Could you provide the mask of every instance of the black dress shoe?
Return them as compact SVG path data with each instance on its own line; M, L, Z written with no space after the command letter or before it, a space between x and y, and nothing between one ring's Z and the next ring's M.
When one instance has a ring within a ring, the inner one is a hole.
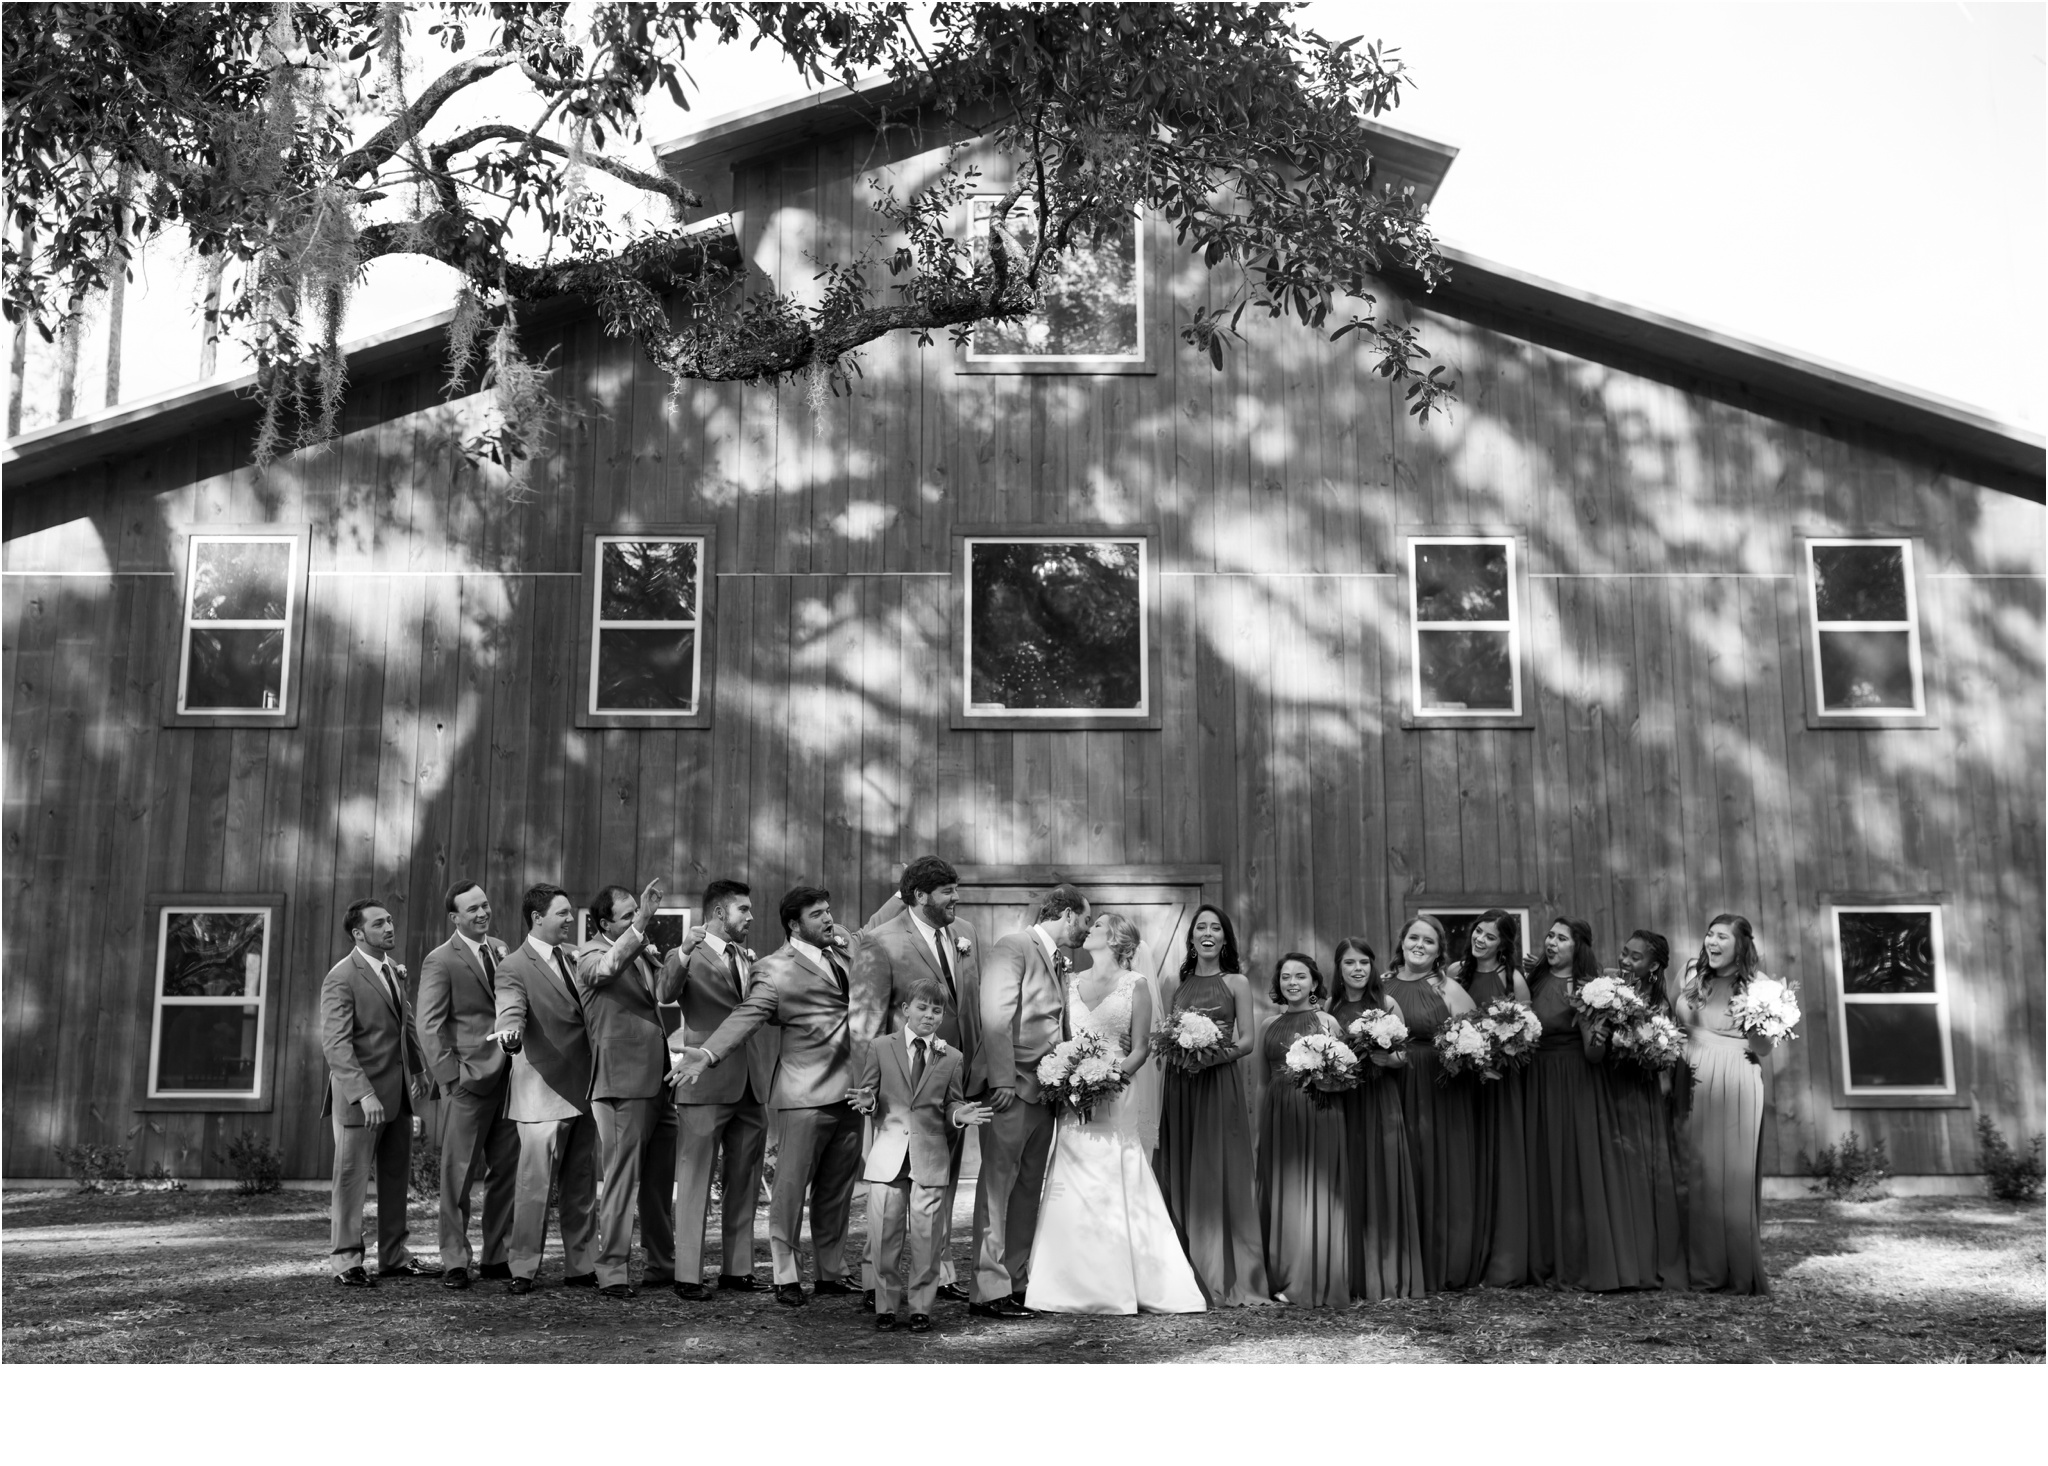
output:
M672 1290L678 1298L687 1301L708 1301L712 1296L711 1290L701 1283L677 1282L672 1285Z
M718 1277L717 1286L720 1291L758 1291L760 1286L756 1278L751 1274L735 1275L721 1273Z
M893 1331L897 1328L898 1322L893 1312L876 1315L874 1327L878 1331Z
M375 1279L371 1277L362 1265L354 1265L336 1275L336 1282L342 1286L353 1288L369 1288L375 1286Z
M441 1277L442 1286L454 1290L465 1290L471 1287L471 1276L468 1270L461 1266L444 1270Z
M621 1283L601 1287L596 1290L599 1296L618 1299L629 1299L637 1296L636 1289L629 1284Z
M935 1295L936 1299L951 1302L968 1303L972 1301L971 1294L964 1288L956 1284L949 1284L937 1288Z
M482 1280L509 1280L513 1275L508 1262L484 1263L477 1272L477 1277Z
M416 1258L407 1258L398 1265L391 1267L380 1267L378 1274L379 1278L402 1277L419 1277L436 1275L438 1269L431 1268Z
M1010 1296L1010 1301L1020 1308L1028 1308L1026 1301L1027 1293L1023 1290L1015 1290Z
M805 1306L808 1301L800 1283L775 1285L774 1292L777 1303L785 1306L794 1307Z
M594 1272L590 1273L565 1276L563 1281L565 1287L582 1287L595 1289L598 1285L597 1275Z
M1035 1312L1017 1303L1013 1298L1005 1297L988 1303L974 1302L969 1303L969 1312L971 1316L1011 1320L1029 1319L1037 1316Z
M517 1295L528 1294L533 1291L534 1285L533 1279L521 1277L513 1277L506 1282L505 1290L508 1294Z
M673 1275L661 1274L646 1274L642 1279L640 1286L645 1289L654 1289L671 1287L675 1281Z
M875 1307L876 1297L876 1290L871 1288L863 1291L862 1296L862 1306L871 1310Z
M815 1296L852 1296L861 1291L841 1280L820 1278L814 1283L812 1291Z
M921 1333L930 1332L931 1324L929 1316L923 1313L914 1313L909 1316L908 1331L914 1333Z

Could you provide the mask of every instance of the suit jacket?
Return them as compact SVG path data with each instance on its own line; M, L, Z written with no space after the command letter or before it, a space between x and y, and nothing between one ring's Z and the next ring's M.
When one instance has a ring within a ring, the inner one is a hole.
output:
M566 984L553 962L541 960L529 942L522 942L498 965L496 1022L499 1029L522 1038L522 1050L510 1056L507 1117L519 1123L561 1120L589 1114L595 1067L581 996ZM578 952L567 943L558 949L573 969Z
M443 1092L460 1089L488 1097L502 1093L508 1069L507 1056L488 1036L496 1027L496 1000L483 969L462 938L452 933L445 943L429 952L422 964L416 1001L416 1033L430 1071Z
M354 946L324 977L320 992L321 1038L331 1080L321 1114L340 1112L346 1127L364 1124L360 1102L374 1092L390 1118L410 1112L408 1079L426 1069L401 982L396 1003L375 966Z
M1034 928L999 937L986 952L980 970L980 1056L988 1087L1013 1089L1025 1102L1039 1103L1041 1094L1036 1075L1037 1064L1063 1038L1065 985L1054 971Z
M681 1004L682 1024L669 1041L674 1048L701 1047L743 1001L746 994L736 987L725 959L704 942L687 955L672 951L664 961L658 994L662 1002ZM735 1104L744 1097L751 1077L755 1099L765 1104L771 1095L776 1063L776 1035L761 1027L747 1036L745 1061L719 1065L705 1071L695 1083L674 1090L677 1104ZM750 982L753 963L745 967Z
M781 1046L769 1103L776 1109L819 1107L842 1101L852 1086L855 1073L848 994L842 995L829 973L786 944L753 964L747 996L701 1045L718 1065L763 1024L773 1022L781 1032ZM861 960L862 941L856 936L839 960L849 979Z
M584 1015L594 1055L593 1097L608 1100L664 1096L668 1059L666 1036L656 1000L656 974L642 955L644 935L630 928L613 943L598 935L580 951L574 971L582 991Z
M951 1120L963 1101L962 1066L957 1048L930 1056L918 1085L912 1089L905 1038L899 1033L879 1036L868 1043L859 1077L860 1086L876 1086L875 1106L870 1117L872 1140L863 1177L866 1181L888 1183L897 1180L908 1156L911 1180L922 1186L944 1188L950 1177L951 1155L958 1138Z
M898 1006L914 982L927 977L945 986L945 976L907 910L863 932L861 969L857 975L854 1026L856 1044L896 1031ZM949 944L948 957L952 967L954 997L936 1033L960 1054L966 1091L974 1095L986 1087L985 1071L978 1052L981 1023L979 997L981 975L979 942L970 924L958 918L938 935ZM957 949L963 939L970 949L962 955Z

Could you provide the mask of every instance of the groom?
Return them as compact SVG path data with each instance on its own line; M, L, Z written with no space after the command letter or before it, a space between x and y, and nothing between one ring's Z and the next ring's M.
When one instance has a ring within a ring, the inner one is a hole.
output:
M981 1047L993 1120L984 1128L974 1224L976 1268L970 1314L1007 1320L1035 1316L1022 1302L1055 1119L1035 1077L1038 1063L1063 1037L1065 976L1075 965L1065 949L1079 947L1089 924L1089 902L1074 886L1057 885L1042 898L1033 927L998 938L982 958L980 991Z

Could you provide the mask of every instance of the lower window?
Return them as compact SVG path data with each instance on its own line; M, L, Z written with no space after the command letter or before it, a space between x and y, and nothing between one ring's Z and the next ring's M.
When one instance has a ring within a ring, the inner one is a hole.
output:
M218 905L164 905L159 913L148 1095L152 1098L256 1098L261 1095L265 1053L270 960L276 933L276 908L268 905L235 905L230 900Z
M1940 907L1933 905L1836 906L1834 910L1842 1071L1847 1095L1947 1095L1955 1092L1948 983L1942 956Z

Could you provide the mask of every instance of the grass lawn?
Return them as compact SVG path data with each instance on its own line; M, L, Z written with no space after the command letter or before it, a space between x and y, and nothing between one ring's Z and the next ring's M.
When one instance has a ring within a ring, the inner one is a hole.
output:
M1334 1312L1276 1307L1183 1318L1048 1317L1014 1324L969 1319L963 1305L939 1305L932 1335L877 1335L855 1299L818 1300L800 1311L779 1307L766 1292L686 1305L661 1288L623 1302L560 1287L561 1258L552 1241L537 1292L515 1299L495 1283L452 1294L432 1280L388 1282L371 1293L338 1288L326 1267L326 1196L305 1191L250 1198L220 1192L86 1194L8 1191L0 1208L6 1362L860 1361L1638 1362L2042 1362L2044 1349L2044 1208L1978 1199L1897 1199L1865 1204L1766 1203L1765 1253L1775 1292L1767 1298L1485 1290ZM432 1212L414 1204L414 1241L432 1241ZM766 1210L758 1216L758 1275L766 1282ZM955 1225L956 1256L967 1250L967 1196Z

